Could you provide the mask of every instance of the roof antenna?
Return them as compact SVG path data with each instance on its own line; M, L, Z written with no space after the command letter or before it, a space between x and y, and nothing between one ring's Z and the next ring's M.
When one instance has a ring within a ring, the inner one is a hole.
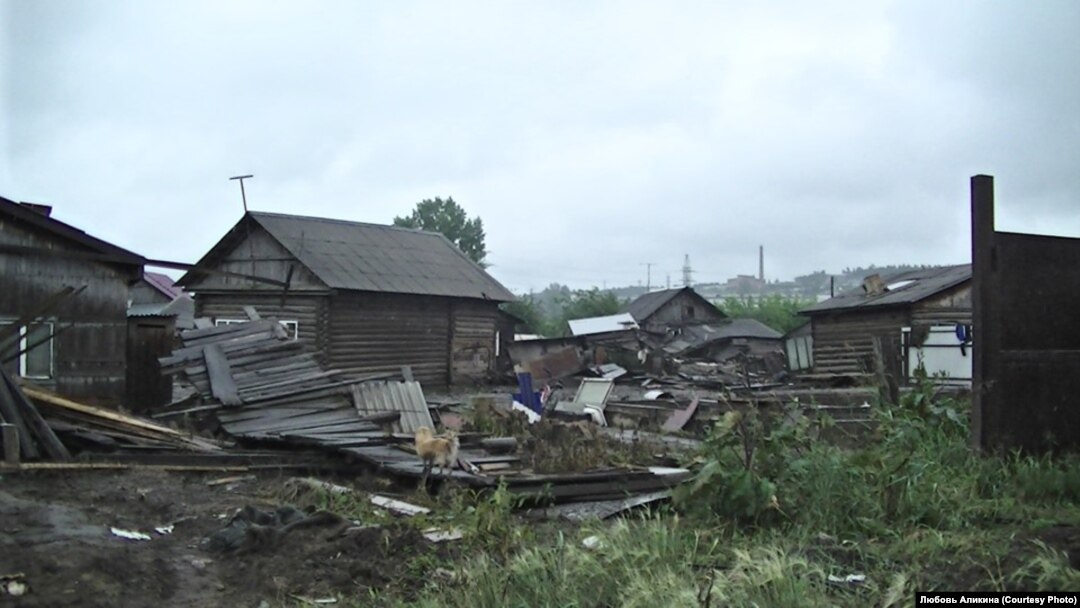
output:
M242 180L255 177L252 175L244 175L238 176L230 177L229 180L238 180L240 184L244 209L244 212L247 213L248 211L246 200L246 194L244 188L244 181Z

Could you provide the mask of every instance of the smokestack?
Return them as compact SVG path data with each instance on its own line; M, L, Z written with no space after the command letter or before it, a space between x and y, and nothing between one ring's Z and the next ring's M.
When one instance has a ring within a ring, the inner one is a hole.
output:
M764 250L763 245L759 245L759 280L764 282Z

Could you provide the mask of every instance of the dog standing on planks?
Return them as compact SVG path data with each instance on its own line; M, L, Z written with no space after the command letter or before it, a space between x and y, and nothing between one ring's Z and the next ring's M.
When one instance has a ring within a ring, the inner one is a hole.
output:
M423 476L425 480L435 464L439 465L440 475L447 466L451 469L456 465L459 446L459 440L455 432L450 431L444 436L435 436L431 428L424 426L417 429L415 437L415 450L424 462Z

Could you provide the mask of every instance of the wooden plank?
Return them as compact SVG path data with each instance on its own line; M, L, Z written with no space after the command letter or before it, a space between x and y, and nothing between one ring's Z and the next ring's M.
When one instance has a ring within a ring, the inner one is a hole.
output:
M250 396L260 396L266 398L271 398L289 392L280 389L287 387L293 390L297 384L325 379L340 373L336 370L329 371L309 372L289 378L261 384L254 384L239 390L246 398Z
M676 411L671 414L662 426L662 430L669 432L675 432L681 430L695 413L699 404L699 399L695 394L690 403L685 409Z
M199 344L201 340L213 341L229 334L238 334L258 332L269 328L269 322L260 323L254 322L247 323L237 323L218 325L213 325L209 327L201 329L185 330L180 333L181 339L186 346L193 346Z
M22 457L29 459L35 459L39 457L39 452L30 431L16 405L14 397L6 383L7 372L0 368L3 380L0 380L0 418L8 423L15 425L20 434Z
M115 412L75 402L31 386L22 386L22 392L32 400L60 408L89 415L93 417L108 420L124 425L172 436L182 440L190 440L189 436L172 428L141 419L125 415Z
M250 321L256 321L261 320L261 316L259 314L256 310L254 306L248 305L243 306L243 311Z
M4 381L22 416L45 452L52 458L59 461L66 461L71 460L71 455L67 449L44 420L34 406L9 376L5 372Z
M317 430L341 425L330 424L319 421L314 421L307 423L297 423L290 421L262 420L234 424L222 424L226 431L233 435L243 435L251 433L288 432L313 432ZM356 432L379 432L380 428L369 423L360 423L351 420L343 422Z
M0 439L3 443L4 453L4 461L9 464L18 464L20 461L20 445L18 428L13 424L3 422L0 426Z
M212 395L223 404L229 406L241 405L242 401L237 393L237 387L232 377L228 362L219 345L215 344L209 344L204 349L203 353L210 380Z

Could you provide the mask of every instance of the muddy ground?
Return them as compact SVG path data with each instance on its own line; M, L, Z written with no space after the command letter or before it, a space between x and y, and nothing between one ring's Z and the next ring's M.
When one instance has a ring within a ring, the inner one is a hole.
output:
M229 473L182 473L153 470L10 473L0 477L0 576L18 574L29 590L17 599L0 594L0 605L53 607L76 606L140 607L234 606L243 607L297 605L299 598L364 597L370 588L395 590L409 596L409 587L419 585L415 562L434 563L450 548L427 541L416 529L405 525L355 527L351 522L331 521L295 529L262 543L250 543L230 552L215 551L206 539L224 527L237 510L249 505L269 511L281 506L290 494L286 476L275 473L231 484L207 485ZM128 540L112 534L111 527L149 534L151 540ZM160 534L153 528L172 524L172 533Z

